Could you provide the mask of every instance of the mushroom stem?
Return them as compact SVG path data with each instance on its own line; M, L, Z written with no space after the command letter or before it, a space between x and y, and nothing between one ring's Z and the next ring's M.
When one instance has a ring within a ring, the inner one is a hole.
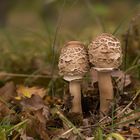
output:
M81 86L80 81L74 80L72 80L69 85L69 88L71 96L73 97L72 104L71 112L80 113L82 114L81 97Z
M110 106L113 99L113 88L112 81L111 77L110 72L98 72L98 81L99 85L100 99L100 116L102 117L103 115L107 115L107 114L109 111Z

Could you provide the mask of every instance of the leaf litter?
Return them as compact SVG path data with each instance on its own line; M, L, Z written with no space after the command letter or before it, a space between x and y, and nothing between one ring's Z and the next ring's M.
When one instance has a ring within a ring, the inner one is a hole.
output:
M63 139L68 140L75 140L82 139L89 140L96 139L95 135L97 128L101 127L104 131L105 134L109 134L113 120L115 132L121 135L126 138L133 137L133 139L138 139L140 136L140 114L140 110L137 110L138 106L136 102L139 97L139 91L133 88L135 90L135 94L131 95L128 93L129 91L127 88L132 85L131 76L129 75L125 80L126 83L124 88L127 96L130 96L132 102L125 102L124 95L122 99L121 91L117 100L116 109L113 111L114 113L113 119L111 113L102 120L99 119L99 113L98 115L99 106L96 104L96 109L94 104L98 102L92 102L96 96L95 100L99 100L98 94L98 86L91 88L93 84L96 85L99 79L94 79L91 84L87 85L87 87L83 94L83 107L89 108L88 112L84 111L84 119L78 114L72 113L68 113L71 107L71 103L72 97L70 97L69 92L65 93L66 96L62 99L59 97L52 97L48 95L47 90L41 87L37 87L35 86L29 87L22 85L16 85L12 82L6 82L0 89L0 115L1 121L9 115L10 121L10 125L16 125L24 120L28 119L25 126L18 129L13 129L8 137L13 138L17 135L17 139L28 140L33 140L38 137L39 139L46 140L59 140ZM124 83L124 72L118 71L112 74L116 83L118 87ZM8 136L1 129L0 131L2 135L3 139ZM96 75L96 72L91 74ZM91 102L88 101L92 98ZM122 90L119 87L118 90ZM18 130L22 129L22 131Z

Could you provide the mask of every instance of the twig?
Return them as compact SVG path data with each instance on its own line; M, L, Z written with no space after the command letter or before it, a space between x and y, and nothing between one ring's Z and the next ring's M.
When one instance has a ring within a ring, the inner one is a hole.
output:
M140 94L140 90L138 91L137 91L131 102L118 114L115 116L115 118L118 117L126 111L131 105L138 96Z
M73 131L73 128L72 128L68 130L62 134L60 135L62 136L66 135L72 131Z
M0 75L0 76L4 76L15 77L20 77L27 78L25 77L36 78L51 78L51 75L34 75L30 74L32 75L28 74L24 74L12 73L1 72ZM55 75L54 78L58 78L60 76Z
M131 119L124 121L114 124L114 127L116 127L120 125L129 123L130 122L135 121L140 119L140 116L136 117L134 117Z
M132 100L120 113L114 116L114 118L117 118L123 114L131 105L138 96L140 94L140 90L138 91L137 91L135 96L134 96ZM100 123L108 117L106 116L101 120L98 122ZM111 119L109 119L105 122L108 123L109 123L113 120ZM104 124L104 123L103 122L103 124Z

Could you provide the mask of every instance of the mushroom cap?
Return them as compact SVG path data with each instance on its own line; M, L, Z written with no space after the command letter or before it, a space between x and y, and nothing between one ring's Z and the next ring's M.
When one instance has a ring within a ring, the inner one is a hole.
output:
M81 79L89 69L89 65L87 52L85 46L81 42L77 41L71 41L67 43L66 43L62 49L60 54L58 66L59 68L59 74L62 76L64 76L64 79L70 81L77 79Z
M98 71L98 68L102 70L104 69L107 70L111 70L117 68L121 65L122 61L122 51L120 42L117 38L112 35L107 33L104 33L99 36L96 37L89 45L88 49L89 59L90 63L94 65L97 69Z

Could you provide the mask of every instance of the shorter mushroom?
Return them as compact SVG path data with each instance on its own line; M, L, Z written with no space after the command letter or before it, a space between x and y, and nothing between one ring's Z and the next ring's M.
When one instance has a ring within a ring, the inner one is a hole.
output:
M114 96L113 93L113 86L111 76L111 72L113 69L117 69L121 64L122 60L122 52L120 42L117 38L112 35L107 33L103 33L90 43L88 52L89 56L89 59L90 63L94 65L93 67L96 71L97 69L98 77L98 81L100 96L100 114L101 116L106 115L108 114L110 106Z
M80 113L82 113L81 98L81 80L85 74L89 69L89 65L87 52L85 48L84 44L78 41L71 41L64 45L64 46L61 51L61 53L59 59L59 65L58 63L59 71L60 75L67 81L69 81L69 90L72 97L73 97L72 104L71 112Z

